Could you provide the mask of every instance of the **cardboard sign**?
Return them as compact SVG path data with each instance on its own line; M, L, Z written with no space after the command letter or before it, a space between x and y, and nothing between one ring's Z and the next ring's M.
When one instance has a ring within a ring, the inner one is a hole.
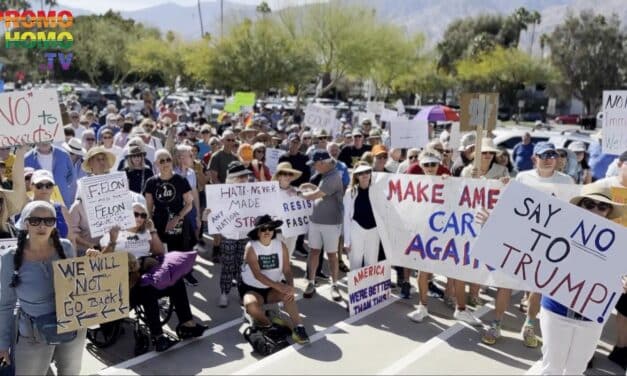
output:
M10 238L6 239L0 239L0 251L4 251L2 250L13 248L17 246L17 238Z
M391 122L390 130L391 146L393 148L420 148L425 146L429 141L429 128L426 111L421 111L411 120L404 117L398 117Z
M602 148L604 153L618 155L627 150L627 91L603 91L603 105L602 103L603 116Z
M390 299L391 293L391 267L387 262L383 261L373 265L369 265L357 270L349 272L347 276L349 300L349 310L350 316L365 312Z
M338 122L336 122L336 111L332 108L310 103L305 109L304 126L309 127L313 130L318 129L324 129L331 134L335 134L338 128Z
M255 101L256 97L254 92L236 92L234 96L228 100L225 104L224 111L231 113L238 113L242 111L242 107L252 107L255 105Z
M480 125L482 126L484 130L494 130L496 124L498 109L498 93L464 93L461 97L461 111L460 118L461 130L462 132L474 130Z
M627 188L616 187L612 187L611 190L612 195L612 199L613 201L627 205ZM620 223L624 226L627 226L627 212L625 212L625 215L620 219L615 220L617 221L615 222Z
M272 148L267 148L266 151L266 158L265 163L266 165L269 169L272 175L274 175L276 171L279 162L279 158L286 152L284 150Z
M376 115L381 115L382 112L385 107L385 102L379 101L371 101L367 102L366 107L367 112L370 112Z
M218 233L231 238L238 239L254 228L255 217L267 214L276 217L280 217L280 208L279 185L275 180L270 182L260 182L237 184L220 184L206 185L205 190L207 201L207 205L211 210L208 220L209 233L214 234Z
M98 237L103 235L107 232L115 225L125 229L135 226L135 220L132 208L132 197L128 185L128 180L124 172L118 172L114 173L86 177L81 180L80 191L80 196L86 213L91 235L93 237Z
M287 238L308 233L309 219L313 211L313 201L304 199L295 195L290 195L284 190L280 190L281 210L282 213L280 217L283 222L281 229L283 235Z
M19 91L0 94L0 148L19 145L53 141L65 141L57 91L53 89L43 89L41 90Z
M129 292L128 257L127 252L114 252L92 257L82 257L60 260L53 263L57 322L57 332L62 333L87 327L127 317L130 309Z
M514 181L505 189L499 203L491 214L473 248L475 257L529 286L529 290L538 291L591 320L601 323L606 321L622 293L621 277L627 273L627 255L624 251L624 246L627 242L627 229L591 212L562 201Z

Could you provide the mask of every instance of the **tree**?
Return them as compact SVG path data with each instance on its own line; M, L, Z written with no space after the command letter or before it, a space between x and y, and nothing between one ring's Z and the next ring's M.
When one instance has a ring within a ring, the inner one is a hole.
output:
M173 34L168 34L169 41L158 38L153 36L137 40L129 44L127 57L131 71L139 74L144 78L152 75L156 75L162 78L165 83L172 88L175 86L176 77L183 71L183 62L180 56L180 50L179 46L183 43Z
M603 90L617 89L624 85L626 77L627 55L627 34L622 31L618 16L614 14L608 18L602 15L596 15L590 11L584 11L578 17L569 14L564 22L555 28L548 38L548 43L551 53L550 58L552 63L561 73L564 78L564 86L567 92L583 102L587 113L596 112L601 104Z
M539 25L541 22L541 15L538 11L534 10L535 11L532 11L529 19L532 25L531 38L530 36L529 52L527 52L531 55L532 53L535 36L536 25Z
M266 1L262 1L256 8L256 11L264 16L265 16L271 13L271 9Z

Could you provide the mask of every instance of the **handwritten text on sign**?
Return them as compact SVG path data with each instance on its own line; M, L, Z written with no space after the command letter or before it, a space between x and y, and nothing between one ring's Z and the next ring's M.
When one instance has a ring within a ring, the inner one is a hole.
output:
M272 216L279 216L280 204L278 181L261 182L238 184L219 184L207 185L205 189L207 200L207 205L211 212L208 218L209 233L218 233L228 236L243 234L253 229L256 216L268 214Z
M119 226L123 229L129 228L135 226L135 221L132 209L132 198L128 186L128 180L124 172L118 172L110 174L93 176L81 179L81 189L80 196L83 201L84 208L86 213L91 235L93 237L99 237L115 225Z
M603 323L611 312L622 292L621 276L627 274L627 255L624 251L624 246L627 242L627 229L593 213L537 191L517 182L511 182L504 192L499 203L491 214L473 248L475 257L524 283L533 289L594 321ZM514 236L511 229L516 229Z
M282 213L280 217L283 222L281 229L282 234L287 238L307 233L309 224L309 219L313 211L313 205L312 201L304 199L295 195L290 195L283 190L280 191L281 202L281 211Z
M391 292L391 276L390 265L384 261L376 264L367 266L350 272L347 277L348 282L349 308L350 316L370 310L377 305L389 300Z
M309 127L312 129L325 129L328 133L333 133L337 130L338 126L336 119L336 111L331 108L326 107L319 105L313 104L309 104L305 109L304 126Z
M603 134L602 147L604 153L619 155L627 149L627 91L603 91Z
M64 141L63 129L57 91L53 89L11 92L0 94L0 148L16 145L29 144L51 141Z
M477 128L477 126L481 126L486 130L493 130L496 126L498 106L498 93L463 93L461 99L461 112L460 116L461 130L464 131L469 131Z
M129 295L128 254L124 252L115 252L92 257L83 257L60 260L54 263L54 287L56 300L57 328L58 333L66 332L127 317L129 312Z

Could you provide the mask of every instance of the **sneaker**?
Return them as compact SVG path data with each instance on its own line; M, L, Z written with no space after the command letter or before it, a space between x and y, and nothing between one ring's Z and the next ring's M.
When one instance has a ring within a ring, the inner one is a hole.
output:
M314 283L310 282L309 282L303 294L304 298L310 298L315 294L316 290Z
M479 297L469 296L468 295L467 304L472 307L477 307L482 305L483 304L480 298Z
M401 286L401 290L400 294L401 298L405 299L409 299L411 294L411 286L409 282L403 282Z
M454 318L459 321L464 322L472 326L481 326L482 324L481 320L475 317L472 313L467 310L461 310L461 311L456 309L454 313Z
M178 337L182 340L190 338L199 337L208 329L208 326L203 325L196 323L196 325L192 327L181 325L177 326L176 331Z
M497 339L501 337L501 327L500 323L494 322L493 322L487 330L486 330L481 339L484 343L489 345L493 345L496 343Z
M178 341L172 339L166 335L162 334L154 340L155 344L155 348L156 352L162 352L170 348L175 345Z
M297 343L302 345L309 344L310 340L308 335L305 330L304 326L300 325L294 328L292 335L292 339Z
M184 276L185 281L188 283L192 286L198 286L199 282L192 274L191 272Z
M334 301L341 301L342 299L339 289L337 285L333 285L331 289L331 296Z
M308 257L308 253L307 250L303 249L298 249L298 248L294 250L294 255L304 258Z
M444 299L444 302L446 306L452 309L455 309L456 305L456 303L455 298L448 296L447 295Z
M282 319L282 318L278 316L274 316L271 320L272 324L282 328L285 329L289 330L289 331L291 335L292 330L286 321Z
M412 321L419 323L423 321L427 316L428 318L428 309L425 305L420 304L416 310L411 312L407 314L407 317Z
M428 296L436 298L441 299L445 296L443 292L433 281L429 281L428 288Z
M538 339L535 333L535 329L534 325L528 325L528 324L523 327L523 329L522 333L524 345L527 347L533 348L537 348L538 346Z
M224 293L220 295L219 299L218 306L223 308L228 306L228 296Z
M340 261L339 264L339 270L344 273L346 273L350 272L350 268L342 261Z

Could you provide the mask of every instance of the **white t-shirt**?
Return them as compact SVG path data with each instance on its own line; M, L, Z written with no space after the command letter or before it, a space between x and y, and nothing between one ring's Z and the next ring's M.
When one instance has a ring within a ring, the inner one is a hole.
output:
M43 169L48 171L53 174L53 153L51 152L50 154L46 154L38 153L37 159L42 168Z
M574 180L570 176L560 172L556 171L554 173L551 177L542 177L538 175L536 169L533 169L517 173L515 180L524 184L532 185L535 183L543 183L566 184L575 184Z
M258 241L252 241L247 244L251 244L256 254L261 272L263 274L271 280L277 282L281 281L283 278L283 259L282 242L275 237L268 246L265 246ZM244 263L241 274L243 282L250 286L260 288L270 288L257 280L254 276L249 265L245 261Z
M120 231L115 246L115 251L127 252L132 254L137 258L150 256L150 244L151 236L148 231L141 233L134 233L127 231ZM108 232L100 239L100 245L104 248L109 242L110 237Z

